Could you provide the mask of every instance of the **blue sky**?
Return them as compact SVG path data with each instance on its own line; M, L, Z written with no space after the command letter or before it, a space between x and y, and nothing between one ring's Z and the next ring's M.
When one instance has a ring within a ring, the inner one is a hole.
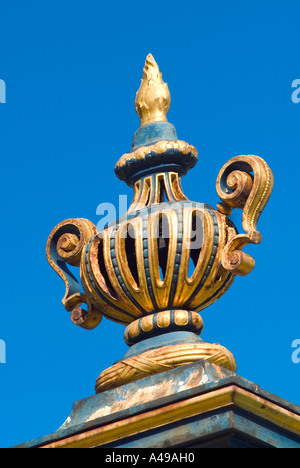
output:
M254 382L266 390L300 405L299 385L300 365L292 362L292 342L300 337L298 263L299 201L300 105L292 102L292 81L300 78L299 39L299 1L190 1L140 2L12 1L1 4L0 53L0 78L6 82L6 104L0 104L1 250L1 291L2 299L0 337L6 344L6 364L0 364L0 447L8 447L55 431L69 415L73 402L94 394L94 383L100 372L124 355L127 349L123 339L124 327L104 319L96 330L86 331L72 324L61 303L64 292L64 284L49 266L45 254L46 241L51 231L59 222L72 217L88 218L97 225L96 207L103 202L118 204L118 194L131 196L131 190L114 176L114 166L120 156L130 149L133 135L140 124L133 105L147 54L152 52L171 91L172 103L167 119L175 125L179 138L197 147L199 154L198 164L182 181L185 192L190 199L215 205L219 202L215 189L218 172L227 160L238 154L257 154L266 160L274 172L275 182L274 191L257 227L263 236L262 244L245 249L256 261L256 267L248 277L239 278L221 299L202 313L204 323L203 340L221 343L234 353L238 367L238 374ZM232 219L238 223L241 213L235 213Z

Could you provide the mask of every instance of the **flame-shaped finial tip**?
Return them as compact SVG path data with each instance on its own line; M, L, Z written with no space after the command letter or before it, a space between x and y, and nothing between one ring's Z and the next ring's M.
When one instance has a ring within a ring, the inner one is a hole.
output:
M167 122L166 116L170 106L171 98L167 83L164 83L162 79L162 75L156 62L151 54L149 54L146 59L146 60L143 72L143 77L141 81L141 85L136 95L135 102L135 109L141 120L141 126L154 122Z

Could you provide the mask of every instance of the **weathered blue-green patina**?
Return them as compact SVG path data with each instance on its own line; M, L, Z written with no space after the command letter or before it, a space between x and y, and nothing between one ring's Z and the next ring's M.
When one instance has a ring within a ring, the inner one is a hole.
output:
M263 390L255 384L231 372L207 361L200 361L194 364L182 367L133 382L75 403L71 414L63 425L57 432L21 445L17 448L42 447L68 447L139 448L185 448L209 447L213 448L232 447L257 448L300 448L300 407L290 403Z

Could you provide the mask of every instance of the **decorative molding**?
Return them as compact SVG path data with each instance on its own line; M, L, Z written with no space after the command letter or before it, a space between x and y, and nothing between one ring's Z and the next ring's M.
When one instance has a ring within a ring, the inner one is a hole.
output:
M165 405L157 409L149 411L89 430L82 433L41 446L41 448L92 448L107 444L123 438L145 433L154 429L215 410L227 409L229 410L240 409L263 420L300 437L300 416L266 399L252 393L235 385L225 387L172 404Z

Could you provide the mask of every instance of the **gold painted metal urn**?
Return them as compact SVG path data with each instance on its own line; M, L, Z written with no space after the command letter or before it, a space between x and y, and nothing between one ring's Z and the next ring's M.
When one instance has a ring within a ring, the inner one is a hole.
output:
M218 175L216 189L221 201L215 209L208 205L188 200L181 187L181 178L197 163L197 149L178 138L174 127L166 118L170 105L170 92L153 57L149 55L146 60L141 86L136 95L135 106L142 123L134 136L131 151L120 158L115 167L116 175L134 189L133 200L127 214L98 233L92 222L85 219L69 219L56 226L48 239L47 256L49 263L65 282L66 292L63 303L75 324L87 329L93 329L100 323L102 316L126 326L124 337L130 348L124 357L101 373L96 383L96 393L101 392L155 373L161 372L202 359L207 359L221 366L236 371L236 365L233 355L221 345L204 342L199 336L204 325L199 312L213 303L226 292L237 275L242 276L251 272L256 262L242 250L249 243L259 244L262 236L257 230L257 222L270 196L273 186L273 174L264 160L254 155L235 156L225 164ZM242 222L244 233L239 234L229 217L234 208L243 209ZM79 282L68 269L68 264L79 267L82 291Z

